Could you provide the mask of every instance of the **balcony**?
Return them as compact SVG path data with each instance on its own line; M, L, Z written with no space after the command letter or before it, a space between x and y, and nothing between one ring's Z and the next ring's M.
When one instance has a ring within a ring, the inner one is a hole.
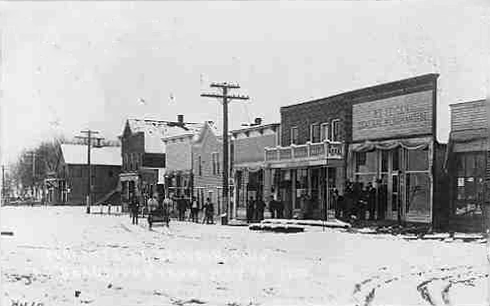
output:
M265 162L271 162L299 161L308 160L333 159L340 160L343 158L343 143L339 142L332 142L327 141L319 143L308 143L301 145L293 145L286 147L265 148Z

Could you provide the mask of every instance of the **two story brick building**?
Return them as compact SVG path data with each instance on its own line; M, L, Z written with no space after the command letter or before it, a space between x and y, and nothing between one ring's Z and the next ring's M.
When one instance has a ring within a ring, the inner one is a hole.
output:
M336 189L342 192L345 178L346 143L351 139L351 106L338 96L334 96L283 107L280 109L281 115L280 146L265 149L266 166L272 181L272 187L270 191L274 196L285 204L285 218L308 218L319 219L325 217L327 210L334 207L328 207L328 198L331 194L332 190Z
M342 196L347 179L363 187L370 183L377 189L376 204L376 218L405 222L420 222L440 227L447 223L448 207L444 190L447 186L447 176L443 170L446 146L438 143L436 137L437 74L428 74L412 78L350 91L333 96L281 108L281 147L265 149L266 163L274 178L274 192L286 205L286 217L319 218L329 216L333 208L332 193L335 188Z

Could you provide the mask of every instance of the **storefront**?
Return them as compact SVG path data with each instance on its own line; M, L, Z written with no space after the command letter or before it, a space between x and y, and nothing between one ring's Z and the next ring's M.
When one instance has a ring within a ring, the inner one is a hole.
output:
M433 74L378 86L368 95L358 97L353 101L352 118L352 142L349 146L348 171L349 180L359 184L362 188L370 184L376 189L376 205L375 216L377 220L391 220L401 222L412 222L430 224L438 227L446 221L446 213L448 206L444 199L443 192L446 177L443 170L446 146L438 143L436 139L436 83L438 75ZM378 92L374 96L372 92Z
M289 147L282 147L266 149L266 160L272 183L272 195L284 204L284 217L299 219L317 219L334 218L335 203L333 195L335 191L342 192L345 179L344 154L343 143L326 141L321 143L300 145ZM310 156L290 158L288 156L300 156L300 154L284 154L288 150L299 152L303 147L307 148ZM276 150L284 152L277 155ZM324 147L318 151L316 147Z
M365 187L370 183L376 188L379 199L377 203L376 218L414 222L432 222L432 211L433 177L431 172L434 153L434 143L431 137L400 140L390 140L364 144L351 144L351 160L353 165L352 174L352 181L362 183L361 187Z
M449 139L449 151L447 164L451 179L451 229L460 231L465 230L478 231L483 229L485 202L488 202L488 197L486 193L486 184L490 172L488 171L489 165L488 153L490 149L488 144L487 111L486 101L482 100L465 102L451 105L451 131Z

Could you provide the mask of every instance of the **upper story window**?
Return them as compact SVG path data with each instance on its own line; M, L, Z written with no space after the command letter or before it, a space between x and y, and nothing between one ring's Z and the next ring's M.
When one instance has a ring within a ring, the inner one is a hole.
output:
M333 119L331 125L331 140L334 141L339 141L340 139L340 119Z
M219 175L220 171L219 154L219 153L214 152L216 153L212 153L212 171L213 175Z
M321 126L320 131L321 129L321 141L325 141L329 139L330 135L329 134L329 124L327 123L322 123Z
M200 155L198 158L198 175L201 176L202 176L202 159Z
M317 123L310 125L310 141L313 143L317 143L321 141L321 134L320 125Z
M290 143L293 144L298 144L298 127L293 127L291 128Z

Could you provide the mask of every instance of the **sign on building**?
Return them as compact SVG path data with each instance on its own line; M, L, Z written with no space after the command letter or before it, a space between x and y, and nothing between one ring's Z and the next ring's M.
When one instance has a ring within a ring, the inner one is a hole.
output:
M431 134L433 130L433 102L434 96L432 90L408 94L353 105L353 134L352 136L354 141L362 140L408 136Z

